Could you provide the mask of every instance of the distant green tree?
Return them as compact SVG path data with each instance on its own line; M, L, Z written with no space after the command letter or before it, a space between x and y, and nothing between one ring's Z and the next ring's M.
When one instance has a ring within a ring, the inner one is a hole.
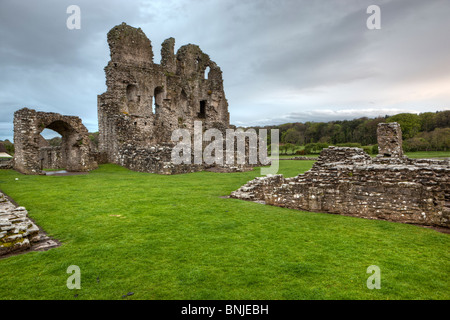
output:
M450 110L445 110L447 111L443 111L436 113L435 117L436 125L437 128L445 128L450 127Z
M404 140L414 137L419 132L421 128L421 124L419 116L417 114L407 113L402 113L394 116L390 117L385 121L390 122L397 122L401 125L402 135Z
M304 137L300 131L297 131L295 128L291 128L287 130L285 135L284 138L284 142L293 144L297 145L300 145L304 143Z
M5 148L7 153L11 155L14 155L15 151L14 146L15 145L8 140L7 138L4 142L3 140L3 144Z
M94 146L98 148L99 142L99 132L95 132L93 133L89 133L89 139L91 140L94 145Z
M419 130L429 132L434 130L436 127L436 113L428 112L424 113L419 114L421 129Z
M286 155L288 151L292 154L292 152L293 154L296 146L294 144L288 143L286 144L285 145L286 151Z

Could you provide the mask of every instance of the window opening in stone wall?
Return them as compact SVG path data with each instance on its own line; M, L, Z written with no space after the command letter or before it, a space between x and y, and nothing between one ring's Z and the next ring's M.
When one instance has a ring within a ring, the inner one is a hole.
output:
M153 113L156 115L158 115L160 111L160 107L162 106L163 99L163 95L164 91L162 87L158 86L160 87L156 87L154 91L154 106Z
M138 101L137 88L135 85L129 84L126 89L127 98L128 102L136 102Z
M202 100L201 102L200 100L200 112L198 114L198 118L204 118L202 119L206 118L206 100Z

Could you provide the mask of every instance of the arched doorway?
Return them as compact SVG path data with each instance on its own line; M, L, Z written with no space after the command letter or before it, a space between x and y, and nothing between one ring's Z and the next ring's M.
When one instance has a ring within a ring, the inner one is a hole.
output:
M46 128L40 133L39 151L40 165L40 169L44 171L60 170L64 170L66 169L63 163L62 155L61 150L62 139L62 135L55 131L48 128Z
M26 174L42 174L42 167L40 149L43 142L43 138L41 134L45 129L50 129L58 133L61 137L61 143L60 147L61 161L60 165L68 171L77 172L83 172L91 170L97 167L91 148L91 145L87 129L83 125L80 118L72 116L65 116L55 113L37 112L33 110L25 108L18 111L14 114L14 139L15 149L14 166L16 170Z

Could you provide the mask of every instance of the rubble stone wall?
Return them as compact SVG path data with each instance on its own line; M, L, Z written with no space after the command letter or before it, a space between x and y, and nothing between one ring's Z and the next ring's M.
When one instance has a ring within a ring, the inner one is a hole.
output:
M0 169L12 169L13 167L13 160L0 160Z
M98 97L99 145L99 152L105 155L108 161L132 168L140 168L150 172L161 169L166 174L167 161L157 164L159 156L152 149L171 142L171 133L178 128L184 128L193 131L195 121L203 121L203 129L216 128L224 130L230 127L229 122L228 104L225 96L221 69L198 46L191 44L183 46L174 53L175 39L171 38L164 41L161 47L161 64L153 63L153 50L151 42L141 30L123 23L109 30L107 38L111 55L111 59L105 68L107 91ZM130 152L134 153L137 158L133 161ZM148 167L144 168L145 163Z
M138 148L130 144L125 146L124 146L119 149L119 155L118 164L134 171L164 174L176 174L200 171L204 169L203 165L182 164L176 165L172 163L171 158L172 147L165 145L157 145L147 148Z
M41 174L42 165L40 149L42 146L42 136L39 134L46 128L56 131L62 136L61 153L61 164L67 171L82 172L89 171L97 167L92 151L91 142L86 128L82 123L80 118L73 116L66 116L56 113L38 112L29 108L24 108L14 112L14 143L15 147L14 164L14 169L25 174Z
M0 193L0 256L13 252L25 250L30 248L32 242L38 240L39 228L29 219L27 210L23 207L16 207L7 199L3 193Z
M286 178L281 175L256 178L232 193L231 197L264 203L272 205L308 211L323 212L383 220L444 227L450 227L450 160L416 159L410 159L397 152L394 157L380 157L372 158L361 149L357 148L345 148L331 147L322 151L317 162L313 166L311 170L292 178Z
M55 146L53 147L42 147L39 149L40 153L40 161L42 161L42 165L43 169L60 169L64 168L63 160L61 152L61 147Z

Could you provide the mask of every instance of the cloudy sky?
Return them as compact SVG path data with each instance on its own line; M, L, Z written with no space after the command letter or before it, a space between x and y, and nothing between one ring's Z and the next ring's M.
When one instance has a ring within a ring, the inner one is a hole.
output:
M403 112L450 110L450 0L444 0L304 0L107 0L27 0L0 0L0 139L13 139L13 112L23 107L30 107L38 110L80 116L90 131L97 131L97 95L106 91L104 68L109 60L109 51L105 36L113 26L125 22L135 27L141 27L152 42L156 64L160 61L160 44L168 37L176 38L176 49L187 43L197 44L222 68L232 125L263 125L293 122L341 120L367 116L372 117ZM81 8L81 30L70 30L66 27L67 7L74 4ZM381 8L381 30L369 30L365 24L368 18L367 7L374 4Z

